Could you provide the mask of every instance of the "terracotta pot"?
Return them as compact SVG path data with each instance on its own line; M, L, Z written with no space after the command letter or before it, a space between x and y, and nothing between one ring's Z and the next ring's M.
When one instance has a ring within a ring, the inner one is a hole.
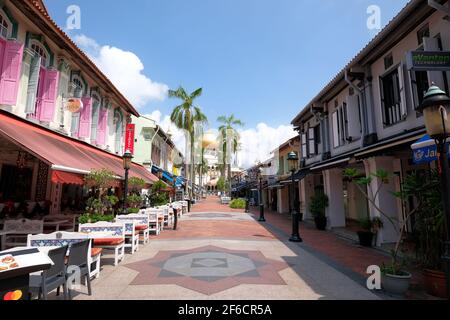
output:
M434 270L429 270L425 269L423 272L424 280L424 285L427 293L434 296L441 298L447 298L447 287L445 273L440 271Z
M372 247L373 241L375 234L369 231L360 231L358 232L357 232L359 239L360 245L366 247Z

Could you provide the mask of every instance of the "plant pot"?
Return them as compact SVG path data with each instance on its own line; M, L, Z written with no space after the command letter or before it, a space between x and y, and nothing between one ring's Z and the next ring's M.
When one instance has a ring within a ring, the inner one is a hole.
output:
M361 231L357 232L359 238L359 242L361 246L368 247L372 247L373 243L373 239L375 235L371 232L367 231Z
M317 217L314 219L316 226L316 227L318 230L325 231L327 226L327 218L325 217Z
M409 289L412 276L410 273L404 271L405 275L392 275L388 274L382 275L381 281L383 289L387 292L395 295L404 296L408 290Z
M435 270L431 270L425 269L423 272L425 289L427 293L433 296L441 298L447 298L447 286L445 273L440 271Z

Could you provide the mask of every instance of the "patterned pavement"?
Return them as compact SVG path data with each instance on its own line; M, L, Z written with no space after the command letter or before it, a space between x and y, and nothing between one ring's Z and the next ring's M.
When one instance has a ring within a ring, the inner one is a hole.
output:
M133 255L127 254L124 261L117 267L112 266L110 254L103 256L101 278L93 281L93 296L89 297L83 293L77 294L76 299L101 299L112 300L135 299L139 300L152 299L198 300L211 299L251 300L255 299L266 300L370 299L379 299L356 280L340 271L330 263L320 259L304 246L290 243L266 226L255 221L253 217L238 210L232 210L220 204L217 198L210 198L194 206L193 211L179 220L179 230L164 230L160 236L153 236L149 245L141 246L139 251Z

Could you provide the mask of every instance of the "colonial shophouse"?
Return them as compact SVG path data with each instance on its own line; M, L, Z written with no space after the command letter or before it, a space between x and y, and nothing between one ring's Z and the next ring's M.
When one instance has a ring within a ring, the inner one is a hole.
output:
M380 169L386 170L394 177L379 195L375 203L399 222L411 208L392 196L391 191L399 191L404 177L413 170L428 170L432 164L414 165L412 154L411 145L425 135L424 119L415 109L421 102L425 93L433 82L448 93L450 73L441 71L417 71L407 66L407 58L411 51L450 51L450 23L448 15L450 10L436 9L428 4L428 0L412 0L368 45L333 78L295 118L292 123L300 133L302 162L303 171L307 170L308 174L300 183L300 194L302 209L308 219L312 217L309 211L309 202L316 189L322 189L328 195L330 202L327 212L329 229L349 227L356 220L366 217L380 217L379 212L370 205L363 194L343 177L343 170L350 167L359 169L363 177ZM384 225L378 237L378 245L397 241L398 231L381 215ZM369 187L374 191L380 182L375 179ZM433 1L441 4L445 1Z
M83 176L92 170L105 168L114 172L120 180L123 175L122 156L124 152L124 138L126 126L132 115L139 116L138 112L96 66L55 23L49 15L42 1L34 0L0 0L0 167L1 171L0 194L0 206L4 207L5 202L17 203L27 201L30 209L37 203L51 203L51 212L59 212L62 196L71 198L62 200L73 202L82 197ZM133 164L130 175L141 177L150 184L158 179L138 164Z

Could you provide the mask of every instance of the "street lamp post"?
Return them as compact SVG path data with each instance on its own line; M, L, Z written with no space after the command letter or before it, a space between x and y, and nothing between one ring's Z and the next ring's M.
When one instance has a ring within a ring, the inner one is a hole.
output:
M435 139L440 154L439 158L441 170L441 177L442 197L444 213L447 231L446 236L445 251L443 259L446 268L447 290L447 295L450 299L450 199L449 195L450 189L449 165L447 144L447 140L450 135L450 98L439 87L432 85L426 94L422 103L418 110L423 112L427 132L431 137Z
M173 208L174 220L173 230L177 230L178 220L178 210ZM176 186L177 176L174 175L173 178L173 199L175 199L176 195Z
M247 184L246 195L246 199L245 212L248 213L250 212L250 193L248 188L248 184L249 176L247 176L249 175L245 176L246 184Z
M259 222L266 222L266 220L264 215L264 211L263 192L263 171L264 171L262 167L260 167L259 170L259 191L260 215Z
M129 171L133 157L132 153L128 150L127 149L123 156L123 167L125 171L124 189L123 202L123 213L126 214L127 212L127 206L128 186L128 181Z
M290 196L291 200L292 227L292 234L289 241L294 242L301 242L303 241L300 236L299 231L299 213L297 209L296 202L295 189L295 174L298 169L298 164L299 158L295 152L291 152L288 156L288 161L291 173L292 185Z

